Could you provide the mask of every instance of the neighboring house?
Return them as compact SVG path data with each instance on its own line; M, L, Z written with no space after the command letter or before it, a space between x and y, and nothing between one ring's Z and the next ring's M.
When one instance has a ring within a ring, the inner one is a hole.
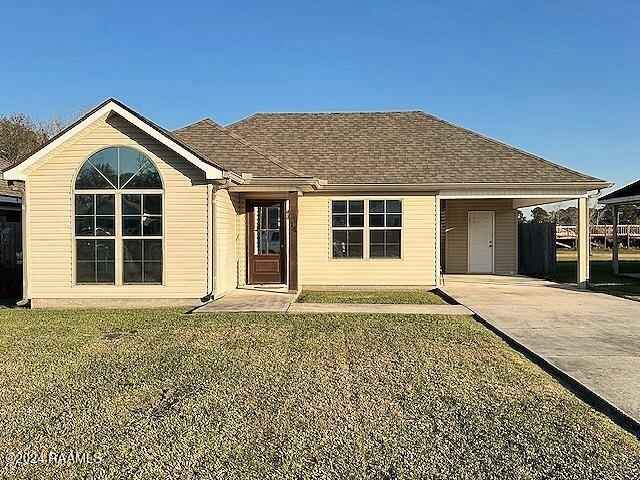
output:
M6 181L0 179L0 223L7 222L21 222L21 199L20 193L11 188ZM12 165L0 158L0 171L5 170Z
M619 263L618 218L618 211L620 206L627 205L633 205L640 206L640 180L612 192L600 198L599 203L611 206L613 211L613 226L612 230L613 234L612 245L612 267L615 274L620 274Z
M145 303L188 303L221 296L240 285L255 283L285 284L293 291L305 286L385 285L433 287L441 284L441 273L513 274L517 272L517 208L563 200L579 199L582 233L587 232L587 194L612 184L563 167L421 112L256 114L225 128L207 119L169 133L114 99L105 101L4 174L4 179L25 184L25 252L26 296L35 306L108 303L145 299ZM583 285L588 280L587 235L583 233L577 282Z

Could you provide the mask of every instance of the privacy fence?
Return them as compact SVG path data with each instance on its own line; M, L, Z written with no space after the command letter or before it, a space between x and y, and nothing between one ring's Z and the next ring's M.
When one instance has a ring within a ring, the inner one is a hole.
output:
M557 267L556 252L556 225L552 222L524 222L518 224L518 269L519 273L527 275L536 275L547 274L556 272Z
M0 223L0 298L9 298L21 296L22 284L22 231L20 223L12 222Z

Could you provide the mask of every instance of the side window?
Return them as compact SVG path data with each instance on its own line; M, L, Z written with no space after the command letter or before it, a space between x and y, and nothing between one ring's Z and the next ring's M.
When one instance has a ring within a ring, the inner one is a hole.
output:
M402 202L399 200L370 200L369 205L369 258L401 258L401 251Z
M123 248L123 282L127 284L144 283L158 284L162 283L162 236L163 232L162 225L162 194L122 194L122 226Z
M111 194L75 194L75 226L76 248L76 284L115 284L115 196Z
M333 258L363 258L364 230L364 200L334 200L332 203L332 212L331 216L332 228L332 254Z
M123 146L111 146L98 151L90 156L79 169L76 179L74 197L75 208L74 231L76 242L76 284L115 284L117 271L118 283L131 284L143 283L161 284L163 279L163 188L160 173L148 156L134 148ZM123 255L116 266L116 250Z

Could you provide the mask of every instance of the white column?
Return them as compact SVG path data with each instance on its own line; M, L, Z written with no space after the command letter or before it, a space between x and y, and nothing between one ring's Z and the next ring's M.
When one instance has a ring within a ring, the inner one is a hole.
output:
M589 246L590 242L589 221L589 217L588 198L578 198L578 205L577 248L578 251L577 268L577 286L580 288L586 288L589 280Z
M612 266L614 274L619 275L619 270L618 233L618 212L619 208L618 205L613 205L613 223L612 256Z

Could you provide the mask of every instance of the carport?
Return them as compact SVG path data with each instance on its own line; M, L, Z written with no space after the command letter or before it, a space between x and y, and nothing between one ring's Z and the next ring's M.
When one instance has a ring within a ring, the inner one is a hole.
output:
M620 274L619 263L619 245L618 234L619 236L618 216L620 206L625 205L640 205L640 180L621 188L604 196L599 199L599 203L612 206L613 211L612 246L612 267L615 274Z
M441 221L440 263L444 274L475 274L514 275L518 273L518 222L517 209L562 201L577 201L579 216L577 230L578 265L576 283L579 288L586 288L589 280L589 191L593 191L594 187L589 187L579 190L575 188L548 188L520 186L511 190L505 189L488 193L485 189L476 191L470 190L441 192L439 200Z

